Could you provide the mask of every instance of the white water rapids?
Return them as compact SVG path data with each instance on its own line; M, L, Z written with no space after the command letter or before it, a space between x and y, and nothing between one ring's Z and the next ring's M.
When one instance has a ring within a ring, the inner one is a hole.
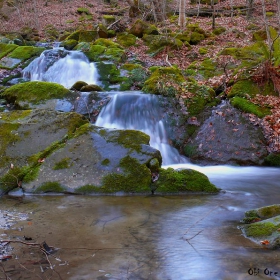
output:
M54 56L52 52L48 51L44 51L41 55L30 63L23 71L23 77L28 78L32 81L45 81L58 83L66 87L66 88L70 88L75 82L79 81L83 81L89 84L99 84L98 79L99 77L98 72L94 63L90 63L88 59L82 52L74 51L69 51L65 57L60 58L50 66L48 64L50 60L50 56Z

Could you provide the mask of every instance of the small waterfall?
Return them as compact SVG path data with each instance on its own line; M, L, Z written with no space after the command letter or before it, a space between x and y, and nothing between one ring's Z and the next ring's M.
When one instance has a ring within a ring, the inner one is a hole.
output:
M70 88L75 82L79 81L83 81L89 84L99 84L98 80L99 76L96 68L94 63L90 63L86 56L82 52L74 51L67 51L63 49L57 48L58 49L48 50L44 51L41 55L30 63L23 71L23 77L31 80L32 81L37 80L42 81L46 81L58 83L66 87L66 88Z
M179 163L188 163L187 159L179 154L179 151L170 145L162 117L163 114L158 102L158 97L154 95L144 94L140 92L118 92L112 96L110 101L101 111L96 121L95 125L107 128L126 129L133 129L142 131L150 136L150 145L160 151L163 159L163 165Z

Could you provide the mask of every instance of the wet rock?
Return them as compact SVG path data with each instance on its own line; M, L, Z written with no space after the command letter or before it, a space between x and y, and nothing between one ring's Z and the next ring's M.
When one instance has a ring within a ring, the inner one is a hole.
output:
M250 165L262 165L268 153L266 147L266 142L261 128L251 123L247 115L234 108L229 104L225 102L213 109L211 115L199 128L195 135L190 139L185 147L186 150L193 150L189 155L194 162L206 164L227 164Z
M93 126L80 115L75 113L62 113L46 110L32 110L28 111L15 111L8 113L1 113L0 132L0 167L0 186L1 194L9 192L21 185L24 193L43 193L47 192L66 193L115 193L119 192L130 193L150 193L151 172L147 165L151 160L157 158L161 164L161 155L157 150L149 146L149 136L139 131L129 130L109 130Z

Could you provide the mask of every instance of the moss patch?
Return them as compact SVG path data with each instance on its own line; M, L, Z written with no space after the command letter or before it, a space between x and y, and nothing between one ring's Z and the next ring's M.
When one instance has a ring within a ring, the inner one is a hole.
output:
M29 102L33 104L38 104L43 101L55 98L63 98L70 91L61 85L55 83L36 81L32 81L24 83L15 85L9 88L2 93L2 96L10 102L14 103L17 102Z
M280 154L274 153L270 153L265 159L265 164L271 166L275 166L279 167L280 165Z
M254 114L260 118L262 118L267 115L270 115L271 113L270 109L261 107L257 105L256 105L249 101L243 98L239 97L235 97L231 99L231 104L235 107L246 113L250 113Z
M165 169L160 168L160 173L159 180L153 184L156 192L163 193L169 193L192 192L197 192L216 193L220 191L212 184L210 182L207 176L199 172L194 170L188 169L177 171L171 168Z
M11 52L18 47L18 45L12 44L8 44L0 43L0 59L2 58Z
M177 94L176 85L180 84L185 81L185 80L180 70L176 68L172 67L156 67L152 69L153 71L151 75L145 82L142 90L148 93L157 94L165 96L173 97Z
M11 52L8 56L9 57L14 58L22 60L21 61L29 59L29 58L38 56L46 49L41 47L25 46L19 46Z
M66 169L70 167L71 166L70 159L71 158L65 158L63 159L59 160L61 161L56 162L53 168L55 170Z
M253 81L249 80L241 80L234 84L231 89L227 96L230 98L236 96L243 97L250 96L248 97L253 97L260 93L260 89L259 88Z
M264 237L270 236L272 233L278 229L280 225L276 225L270 222L265 222L259 222L247 225L246 228L246 236L255 238Z
M136 159L127 156L120 161L120 167L124 170L125 174L119 174L115 173L106 175L103 179L103 184L101 188L100 187L100 192L107 193L115 193L121 191L127 193L143 193L150 192L151 173L147 166L139 164Z
M43 184L38 188L37 188L35 193L43 193L52 192L59 193L63 193L67 190L63 187L62 187L60 183L56 182L47 182Z

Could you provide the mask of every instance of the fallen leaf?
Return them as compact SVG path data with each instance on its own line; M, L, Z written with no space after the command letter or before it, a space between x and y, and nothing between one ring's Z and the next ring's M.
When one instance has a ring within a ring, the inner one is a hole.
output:
M268 245L270 242L268 240L264 240L259 242L263 245Z

